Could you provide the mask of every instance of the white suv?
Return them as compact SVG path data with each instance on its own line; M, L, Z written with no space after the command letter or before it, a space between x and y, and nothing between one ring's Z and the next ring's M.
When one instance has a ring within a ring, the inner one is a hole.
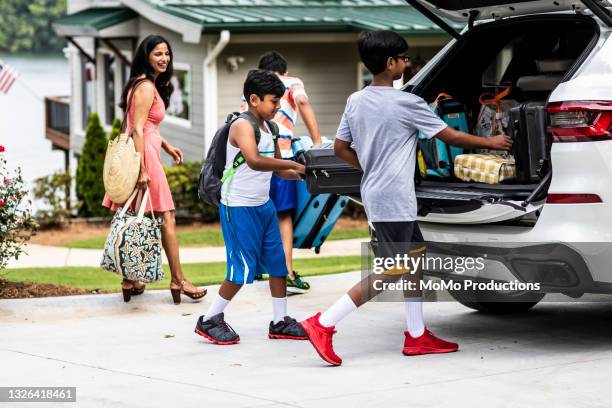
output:
M612 115L612 17L607 2L589 0L579 1L545 0L512 2L479 0L406 0L455 37L403 88L430 101L443 91L464 103L474 122L480 108L479 96L501 82L510 82L513 86L511 98L521 103L541 104L543 115L528 137L540 138L547 147L539 159L538 174L519 182L499 184L467 183L457 179L441 180L421 180L416 186L420 225L426 240L433 243L433 253L462 256L488 254L486 272L471 277L541 283L542 293L508 292L450 292L458 301L477 310L498 313L527 310L541 300L546 293L563 293L576 298L586 293L612 293ZM313 183L333 185L334 176L343 172L336 166L331 166L314 177ZM438 16L469 23L460 35ZM338 183L344 190L329 188L318 192L355 193L357 185L349 186L344 180ZM427 271L431 276L460 278L441 271Z

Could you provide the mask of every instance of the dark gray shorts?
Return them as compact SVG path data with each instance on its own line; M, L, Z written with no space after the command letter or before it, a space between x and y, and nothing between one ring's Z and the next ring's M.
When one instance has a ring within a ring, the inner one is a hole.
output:
M413 221L411 222L373 222L377 242L374 246L374 252L377 257L393 257L398 254L406 254L410 249L423 247L424 239L417 222Z

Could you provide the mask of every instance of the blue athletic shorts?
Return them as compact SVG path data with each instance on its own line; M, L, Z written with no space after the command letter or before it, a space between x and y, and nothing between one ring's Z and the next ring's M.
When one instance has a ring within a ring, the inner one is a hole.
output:
M252 284L256 274L267 273L271 276L284 277L288 275L276 211L273 203L270 199L265 205L250 207L230 207L220 204L219 211L223 236L225 242L227 259L227 267L226 280L239 284Z
M297 195L296 180L289 180L281 178L273 174L270 183L270 197L273 202L277 212L280 212L290 210L297 208Z

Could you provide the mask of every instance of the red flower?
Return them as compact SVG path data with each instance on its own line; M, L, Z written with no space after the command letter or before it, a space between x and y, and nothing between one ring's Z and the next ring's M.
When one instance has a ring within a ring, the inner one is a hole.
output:
M5 151L5 147L1 145L0 146L0 153Z
M0 199L0 207L3 207L5 204L4 200Z

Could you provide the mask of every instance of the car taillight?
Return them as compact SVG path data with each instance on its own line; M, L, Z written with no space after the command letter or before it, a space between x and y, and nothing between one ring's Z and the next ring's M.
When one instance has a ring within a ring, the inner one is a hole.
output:
M602 199L596 194L588 194L580 193L574 194L568 193L570 194L548 194L546 202L548 204L581 204L598 203L602 203Z
M608 101L567 101L569 102L551 103L546 109L549 115L549 123L548 131L553 138L553 142L584 142L589 141L612 140L612 102Z

